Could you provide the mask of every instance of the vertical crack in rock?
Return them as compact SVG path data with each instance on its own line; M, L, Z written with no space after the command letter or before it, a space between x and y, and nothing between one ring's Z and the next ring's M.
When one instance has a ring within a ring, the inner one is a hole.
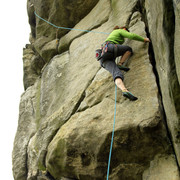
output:
M136 4L132 10L132 12L127 20L126 25L129 26L131 19L134 13L138 11L138 12L142 12L140 10L141 8L140 1L138 0ZM142 16L142 18L143 18L143 17Z
M170 95L174 101L176 112L178 115L179 118L180 116L180 106L178 102L180 102L180 86L178 80L175 64L174 49L174 44L175 26L175 16L173 6L173 2L168 0L164 0L165 4L164 6L165 8L164 19L163 24L166 36L168 40L169 48L170 51L169 56L170 64L169 62L170 68L170 79L173 81L170 81L171 89L171 93ZM179 94L178 96L176 95Z
M172 90L172 98L173 98L175 102L179 102L180 100L175 99L175 97L173 97L174 93L178 93L173 91L179 91L180 89L178 82L175 65L174 56L174 43L175 23L175 18L172 1L170 2L167 0L165 0L165 4L170 4L167 6L165 5L165 11L163 24L165 32L166 35L169 42L169 50L170 48L169 59L171 60L170 67L171 65L170 69L173 71L170 74L170 75L175 77L172 77L176 80L171 83L175 83L171 86L174 87L176 87L170 90ZM152 43L149 43L149 48L148 50L150 63L152 64L153 72L155 76L159 94L159 102L163 116L164 122L169 140L171 146L175 157L178 168L180 171L180 169L175 151L174 144L173 146L172 136L168 127L167 120L162 99L162 94L161 90L159 77L158 72L156 68L156 63L153 46ZM137 9L138 7L140 12L142 15L142 20L145 24L145 30L149 39L151 39L151 36L149 30L148 24L146 11L145 6L145 0L140 0L136 7ZM180 110L178 106L174 106L176 107L177 114L178 112L180 115Z
M146 15L146 11L144 3L145 3L145 0L139 0L132 11L132 13L129 17L127 24L129 25L132 17L135 12L137 11L141 13L143 15L141 16L143 23L144 21L145 27L145 31L148 38L151 39L149 31L147 19ZM153 48L152 43L149 43L149 47L148 51L150 63L151 63L153 68L153 72L154 72L157 84L160 96L161 97L162 95L160 87L159 78L159 77L156 67L156 63L155 59L154 52Z
M86 96L85 93L87 89L90 85L96 76L97 72L98 74L99 68L98 70L93 77L89 82L85 88L79 99L74 107L73 111L72 112L67 121L72 117L70 116L72 116L77 112L80 105L83 101Z
M173 99L176 112L179 118L180 116L180 104L179 106L180 98L180 87L177 76L175 64L174 49L174 44L175 26L175 17L173 5L173 1L165 0L164 1L164 5L165 11L163 19L164 34L165 32L168 42L170 54L169 52L169 58L170 64L169 62L170 68L169 66L170 71L169 75L170 75L169 81L170 85L170 97ZM175 151L172 140L172 135L169 129L168 124L167 127L171 142L176 159L178 166L178 167L180 171L180 166L179 166ZM176 137L177 139L179 138L177 137Z

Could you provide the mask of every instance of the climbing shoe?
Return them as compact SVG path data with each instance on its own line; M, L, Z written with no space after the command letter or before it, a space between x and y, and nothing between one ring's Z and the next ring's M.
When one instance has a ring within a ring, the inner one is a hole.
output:
M123 91L125 92L122 92L123 96L133 101L137 100L138 98L134 96L131 92L127 91Z
M129 68L121 65L117 65L120 70L129 71L131 69Z

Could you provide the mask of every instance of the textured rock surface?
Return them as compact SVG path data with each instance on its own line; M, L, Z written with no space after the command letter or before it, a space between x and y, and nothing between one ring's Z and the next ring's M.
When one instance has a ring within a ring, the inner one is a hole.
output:
M126 86L140 98L135 102L131 102L122 96L120 90L117 91L117 111L114 142L109 179L117 180L121 179L148 180L165 179L179 180L179 174L176 157L179 161L179 143L180 139L178 135L179 124L179 106L178 59L179 55L177 52L179 32L179 1L174 2L174 7L171 1L164 1L112 0L67 1L63 0L57 1L40 0L36 1L28 0L28 7L29 22L31 26L30 44L24 50L23 60L24 64L24 81L25 91L21 97L19 123L14 143L13 156L13 171L15 180L52 180L56 179L67 180L77 179L84 180L100 180L106 178L108 158L113 125L114 107L114 84L111 75L101 67L94 57L94 51L101 45L108 35L88 32L58 30L34 16L34 9L42 17L59 26L71 27L102 32L110 33L115 25L121 26L125 25L129 26L130 31L146 37L146 30L150 35L155 56L153 60L151 47L145 43L127 40L125 43L133 48L134 53L128 62L128 66L132 69L128 72L124 73ZM173 147L171 146L166 127L167 122L171 136ZM157 73L154 74L154 66L156 61ZM176 27L171 24L176 20ZM171 29L167 28L169 23ZM174 155L173 146L175 150Z
M21 98L19 116L19 120L18 124L19 124L16 135L15 140L15 145L13 150L13 154L12 159L13 157L13 162L15 166L13 166L14 178L15 179L21 180L22 179L26 179L27 173L28 172L27 165L27 151L29 142L32 136L33 136L37 129L36 123L36 112L38 111L35 111L37 105L36 102L36 88L38 88L38 83L37 83L33 86L28 88Z
M109 1L110 0L105 0L103 1L101 0L86 17L79 22L74 28L76 29L91 30L96 27L100 26L101 25L108 20L110 11L111 9L111 5ZM81 31L70 31L69 33L61 38L59 43L59 47L58 49L60 53L66 50L68 50L70 43L77 37L78 37L85 33ZM93 18L93 22L92 20Z
M180 45L180 41L178 40L180 36L180 20L179 22L180 16L180 1L174 0L173 1L174 8L175 18L175 29L174 44L175 60L176 66L176 70L179 82L180 82L180 60L179 62L180 56L179 51Z
M26 48L23 49L23 64L24 78L23 76L24 88L26 89L34 84L37 79L41 73L41 70L45 64L44 60L34 51L31 45L26 45Z
M96 4L99 0L85 0L87 1L81 0L74 1L66 0L54 0L53 2L50 0L28 0L28 12L31 16L30 17L30 22L32 22L34 17L34 10L35 10L37 14L43 18L47 19L49 21L58 26L67 27L71 27L71 28L78 23L81 19L87 15ZM31 23L31 26L34 26L34 23L35 23L35 32L32 33L35 35L36 39L40 38L42 36L46 36L51 38L55 38L56 36L56 31L54 27L50 26L45 22L41 20L36 18L35 22ZM58 32L58 36L60 37L66 33L68 31L60 30Z
M143 175L143 179L150 180L161 180L159 179L168 180L179 180L179 176L177 166L174 161L174 157L172 156L166 156L160 155L162 156L157 156L150 164L150 168L145 171ZM163 173L166 172L168 173Z
M152 37L152 40L154 51L156 63L156 68L157 68L162 95L162 99L169 129L172 137L175 149L179 164L180 164L180 130L179 132L180 126L180 88L179 84L177 71L179 67L176 62L179 57L179 53L176 52L177 50L179 41L177 42L179 31L179 29L175 29L174 24L175 20L173 8L173 1L160 1L162 2L156 1L155 3L151 3L155 1L146 1L145 6L146 6L148 23L149 25L149 31ZM174 49L176 50L174 54ZM177 5L179 4L177 1ZM178 21L177 27L179 23ZM178 14L178 8L177 11ZM175 47L174 45L175 42Z

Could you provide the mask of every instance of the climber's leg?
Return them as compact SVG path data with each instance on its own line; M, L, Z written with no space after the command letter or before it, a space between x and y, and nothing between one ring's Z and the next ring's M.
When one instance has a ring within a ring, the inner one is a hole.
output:
M136 97L131 93L128 91L123 82L124 77L117 65L116 66L115 59L111 60L104 60L104 62L101 58L100 62L102 67L104 68L112 74L114 81L118 88L120 88L122 90L123 96L124 96L130 99L131 100L137 100L137 97Z
M123 80L124 78L123 74L122 73L118 67L115 62L115 59L109 60L105 60L101 59L100 62L102 67L104 68L112 74L114 82L116 78L119 78Z
M131 56L132 52L130 51L126 51L123 55L120 60L119 65L123 65L124 62Z
M122 91L123 96L133 101L137 100L138 98L134 96L131 92L128 91L123 82L121 78L116 78L115 81L115 85L116 83L117 87L121 89Z
M127 92L128 91L125 86L121 78L116 78L115 80L115 84L116 84L118 88L120 88L123 92Z
M122 66L125 61L129 59L129 58L132 54L133 52L131 47L123 45L117 45L117 56L122 56L119 63L118 62L118 67L122 70L128 71L129 69L129 68Z

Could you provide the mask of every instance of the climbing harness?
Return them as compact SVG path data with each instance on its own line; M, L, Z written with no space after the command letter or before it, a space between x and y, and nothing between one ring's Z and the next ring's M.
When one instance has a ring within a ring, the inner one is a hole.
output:
M101 49L98 49L94 52L96 52L96 56L95 56L98 61L102 58L103 58L103 56L107 51L108 53L108 43L110 42L106 42L101 45Z
M94 52L96 52L96 56L95 56L98 61L103 58L107 59L107 58L111 59L109 58L115 58L117 57L117 53L118 49L117 44L115 44L109 41L104 42L101 46L101 49L98 49ZM113 57L110 55L107 56L106 52L107 54L107 52L115 54L114 55ZM111 44L111 47L108 46ZM113 44L113 48L112 46Z
M102 44L102 52L101 56L103 56L107 51L108 53L108 46L109 42L106 42Z
M63 27L58 26L46 20L41 17L34 11L34 14L40 19L52 26L59 29L72 30L86 32L98 33L103 34L109 34L111 33L101 32L100 32L88 30L77 29L73 28Z
M107 180L108 180L109 176L110 165L111 159L112 150L113 144L114 135L115 127L116 112L116 108L117 96L117 87L115 84L115 100L114 115L114 119L113 128L111 142L110 150L109 155L108 167L107 172Z
M115 84L115 101L114 116L113 130L112 133L111 143L109 155L108 165L107 174L107 180L108 180L109 176L110 165L111 159L112 150L113 144L114 135L115 125L116 111L116 107L117 91L117 87ZM84 30L80 29L70 28L57 26L54 24L46 20L41 17L34 11L34 14L40 19L52 26L59 29L73 30L77 31L88 32L96 33L105 34L109 34L111 33L100 32L88 30ZM101 57L100 56L104 55L101 53L105 52L104 53L108 51L108 42L106 42L101 49L100 48L98 52L96 49L96 57L97 59Z
M102 55L102 49L98 49L94 52L96 52L95 56L98 61L102 58L101 53Z

